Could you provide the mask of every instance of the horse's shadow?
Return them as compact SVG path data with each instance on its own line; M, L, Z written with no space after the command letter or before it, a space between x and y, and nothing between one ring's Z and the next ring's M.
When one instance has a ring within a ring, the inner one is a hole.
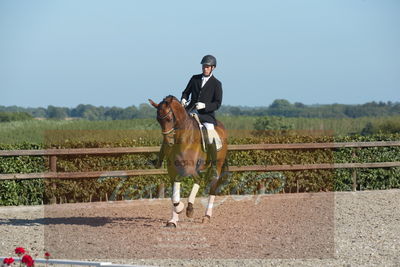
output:
M67 217L63 218L57 217L49 217L33 219L0 219L0 225L17 226L40 226L63 225L89 226L94 227L101 227L109 224L112 225L137 224L143 225L145 226L150 224L159 222L160 220L148 217L142 217L117 217L116 218L110 217Z

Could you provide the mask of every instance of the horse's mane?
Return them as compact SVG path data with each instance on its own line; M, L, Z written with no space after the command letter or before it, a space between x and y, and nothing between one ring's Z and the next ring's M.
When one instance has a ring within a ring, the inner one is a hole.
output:
M174 100L179 102L179 101L176 97L172 95L170 95L166 96L163 100L163 102L165 102L169 104Z
M182 106L180 102L176 97L172 95L169 95L165 97L162 102L166 103L169 106L174 110L180 112L175 113L175 116L179 118L181 122L182 121L187 121L187 126L185 127L196 127L197 123L193 117L189 116L189 114L187 110L183 107Z

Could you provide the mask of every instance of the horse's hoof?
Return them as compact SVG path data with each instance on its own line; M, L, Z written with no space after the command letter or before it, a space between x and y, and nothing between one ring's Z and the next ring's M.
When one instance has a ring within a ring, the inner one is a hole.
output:
M202 223L210 223L211 217L209 215L205 215L202 220Z
M192 218L194 214L194 211L193 204L189 202L186 210L186 216L190 218Z
M167 221L166 227L171 228L176 228L177 226L175 222L169 221L168 223Z

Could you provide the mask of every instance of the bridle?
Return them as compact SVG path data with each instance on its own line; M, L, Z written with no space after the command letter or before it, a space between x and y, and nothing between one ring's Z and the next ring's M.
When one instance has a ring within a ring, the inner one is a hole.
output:
M166 131L162 131L162 134L168 138L169 139L174 139L175 131L178 129L175 126L175 124L176 120L175 115L171 107L170 106L170 110L164 115L162 116L158 116L157 114L157 118L161 121L165 119L168 115L172 113L173 117L174 126L170 129ZM169 145L172 145L174 143L169 143Z

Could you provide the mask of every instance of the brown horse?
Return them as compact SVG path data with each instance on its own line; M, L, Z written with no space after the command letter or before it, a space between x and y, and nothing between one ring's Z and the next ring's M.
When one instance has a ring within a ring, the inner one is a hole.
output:
M218 121L215 128L222 142L222 148L218 151L205 152L202 146L201 139L201 131L197 122L186 110L181 104L178 99L173 96L167 96L158 105L149 98L149 102L157 109L157 119L161 127L164 140L161 147L160 156L162 162L164 155L167 160L167 170L169 175L173 182L173 191L172 200L173 204L172 215L172 219L168 221L167 227L176 227L179 220L179 214L184 210L184 205L180 200L180 182L183 177L192 177L195 182L189 197L186 212L187 217L192 217L194 212L193 205L198 190L201 173L205 172L207 178L211 178L209 200L203 222L209 222L212 214L212 207L221 175L225 166L225 161L227 153L227 137L225 129L222 123ZM216 149L215 143L207 145L207 150ZM161 167L161 162L157 165Z

